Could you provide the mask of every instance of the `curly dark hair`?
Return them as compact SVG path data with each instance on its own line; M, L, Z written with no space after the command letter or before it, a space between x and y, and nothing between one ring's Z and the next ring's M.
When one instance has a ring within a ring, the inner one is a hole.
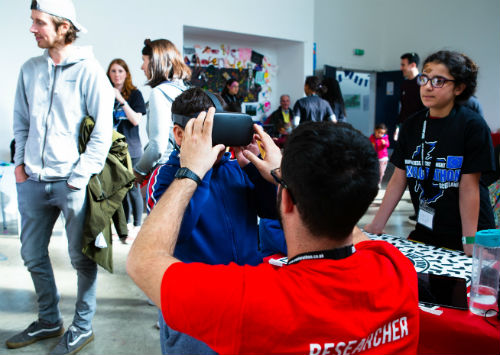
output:
M478 66L467 55L454 51L443 50L432 54L425 59L423 66L425 68L426 63L439 63L446 66L450 74L455 79L455 85L464 84L465 88L463 92L455 98L455 101L460 102L467 101L475 92L477 85Z

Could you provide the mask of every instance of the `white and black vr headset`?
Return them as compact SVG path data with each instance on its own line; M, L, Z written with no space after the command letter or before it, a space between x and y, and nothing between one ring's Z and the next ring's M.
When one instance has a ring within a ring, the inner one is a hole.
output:
M251 143L254 131L253 128L253 121L250 115L241 113L225 112L222 107L218 98L210 92L204 91L210 98L216 110L214 117L212 135L212 141L213 145L220 144L227 146L245 146ZM179 125L184 128L189 120L198 116L199 113L193 114L188 116L172 113L172 118L174 123Z

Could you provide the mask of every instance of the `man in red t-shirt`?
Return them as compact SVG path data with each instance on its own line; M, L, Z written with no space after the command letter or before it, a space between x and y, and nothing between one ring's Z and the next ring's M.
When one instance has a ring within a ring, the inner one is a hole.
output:
M267 264L256 266L185 264L172 257L184 211L197 186L197 181L209 170L223 146L212 146L211 135L214 111L213 107L187 123L181 149L181 166L192 172L175 180L147 219L131 249L127 263L128 273L137 284L161 309L170 326L201 340L220 354L374 354L415 354L417 349L419 329L417 278L412 263L394 247L385 242L365 240L353 245L357 230L355 225L371 203L378 190L378 158L368 139L349 125L324 122L302 124L291 134L281 160L281 152L261 127L255 126L256 136L265 152L263 161L247 150L243 153L257 167L264 178L278 184L278 205L288 249L288 264L280 268Z

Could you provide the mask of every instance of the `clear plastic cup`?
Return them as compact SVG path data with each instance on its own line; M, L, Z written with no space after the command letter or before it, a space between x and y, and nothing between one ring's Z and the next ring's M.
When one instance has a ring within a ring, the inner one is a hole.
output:
M500 274L500 230L483 230L476 233L473 252L472 279L469 306L470 311L475 314L482 316L495 316L499 310L498 305Z

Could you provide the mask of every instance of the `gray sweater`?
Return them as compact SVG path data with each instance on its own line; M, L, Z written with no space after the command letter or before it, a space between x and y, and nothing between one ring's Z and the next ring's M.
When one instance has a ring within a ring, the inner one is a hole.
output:
M104 71L94 57L91 48L71 46L69 56L56 66L46 50L42 56L31 58L21 67L15 99L13 130L16 142L15 165L25 164L25 170L30 179L38 181L52 181L67 180L68 184L81 189L86 186L91 175L102 170L111 142L113 120L112 115L114 95L111 85ZM86 115L94 118L95 126L85 152L80 155L78 149L78 137L81 122Z

